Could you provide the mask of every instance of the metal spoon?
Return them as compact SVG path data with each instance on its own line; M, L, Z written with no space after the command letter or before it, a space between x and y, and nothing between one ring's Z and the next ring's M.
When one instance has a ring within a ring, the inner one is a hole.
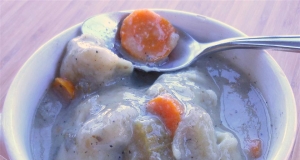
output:
M164 72L175 71L183 68L188 66L196 60L201 56L219 51L231 49L274 49L286 51L296 52L300 52L300 35L288 36L279 36L257 37L244 37L225 39L219 41L208 43L200 43L195 40L189 35L183 31L178 28L177 29L180 38L177 45L174 49L170 54L167 61L164 61L163 63L156 65L139 62L131 58L122 47L120 44L120 39L118 31L123 20L129 13L127 12L118 12L112 13L99 15L91 18L85 21L82 25L81 29L83 34L91 34L105 41L106 47L112 50L119 56L132 62L135 68L149 72L149 71Z

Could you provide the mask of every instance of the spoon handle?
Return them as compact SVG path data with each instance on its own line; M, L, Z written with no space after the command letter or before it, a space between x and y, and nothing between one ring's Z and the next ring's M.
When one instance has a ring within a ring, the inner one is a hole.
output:
M300 35L296 35L291 36L274 36L254 37L249 38L245 37L237 38L232 38L219 41L212 43L208 47L204 52L206 53L230 49L272 49L285 51L296 52L300 53Z

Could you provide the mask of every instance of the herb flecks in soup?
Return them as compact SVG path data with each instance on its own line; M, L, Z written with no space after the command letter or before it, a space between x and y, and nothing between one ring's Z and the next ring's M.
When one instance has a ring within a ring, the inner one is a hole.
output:
M214 159L221 156L225 159L241 159L241 154L236 138L230 133L225 131L220 128L215 128L209 115L201 106L210 107L216 107L217 99L215 92L201 85L207 81L200 72L194 69L171 74L165 74L159 77L152 86L142 88L134 86L110 86L111 89L104 92L97 93L88 98L72 109L67 109L70 114L70 119L62 118L55 127L63 128L63 130L55 134L62 139L63 144L56 146L58 149L56 158L61 159L118 159L119 157L123 159L183 159L194 157L209 159ZM66 121L67 125L61 122ZM216 134L217 129L220 134ZM61 132L65 135L60 136ZM222 145L223 143L231 145Z
M148 73L133 70L132 63L118 57L112 52L105 48L102 41L92 36L82 35L71 40L68 45L66 54L61 64L59 77L66 78L75 85L76 94L72 100L66 101L52 87L48 90L38 107L32 131L32 151L35 159L113 159L176 159L180 160L191 159L219 159L223 160L258 159L264 159L267 154L270 138L269 128L264 126L268 126L269 120L265 104L259 92L251 83L247 76L240 72L220 57L204 57L191 66L183 70L166 74Z

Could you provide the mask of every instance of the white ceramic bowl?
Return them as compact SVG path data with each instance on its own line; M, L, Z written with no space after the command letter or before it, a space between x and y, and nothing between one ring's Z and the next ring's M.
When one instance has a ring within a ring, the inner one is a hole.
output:
M66 45L69 40L81 34L80 27L80 23L56 36L38 49L23 66L18 73L12 83L7 95L4 105L2 120L4 139L10 159L14 160L25 159L32 159L30 147L30 131L35 111L38 103L41 97L53 79L58 66L57 65L62 56ZM251 80L256 81L257 86L260 90L268 104L268 108L272 125L272 137L268 154L267 159L272 160L279 160L288 159L292 149L296 133L297 123L297 115L295 100L289 83L285 75L279 66L269 54L261 50L233 50L224 52L224 56L248 75ZM190 13L167 10L157 10L155 11L177 26L183 29L201 42L207 42L235 36L245 36L243 33L225 24L203 16Z

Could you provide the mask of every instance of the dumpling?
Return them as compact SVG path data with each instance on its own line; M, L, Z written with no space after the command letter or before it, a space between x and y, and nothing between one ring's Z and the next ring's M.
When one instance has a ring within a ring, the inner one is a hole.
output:
M68 79L75 83L82 81L85 82L98 85L111 81L114 78L121 76L129 75L132 73L133 69L132 63L123 59L119 57L107 48L102 47L103 43L98 39L92 36L88 35L82 35L71 40L68 44L67 49L67 53L62 62L60 70L60 76Z
M236 138L232 134L228 132L224 132L216 131L214 127L211 119L208 113L204 111L200 106L199 108L191 110L182 120L179 124L174 137L172 145L172 149L174 157L179 160L191 159L208 160L216 160L214 159L223 160L238 160L242 159L241 152L238 148L238 142Z
M205 109L215 108L217 104L217 96L215 92L213 90L205 88L206 87L202 84L207 84L212 83L205 80L203 73L197 71L191 70L187 70L189 71L178 72L180 73L165 74L161 75L155 82L147 91L147 94L154 97L162 93L171 93L176 96L176 97L182 101L198 104Z
M134 119L138 116L138 112L134 108L127 106L121 105L115 110L107 109L90 120L84 123L77 133L75 140L75 145L67 151L67 149L64 144L62 144L58 153L57 160L64 159L74 159L72 160L81 159L89 160L98 159L117 159L122 156L122 152L129 143L131 139L132 135L132 124Z
M238 160L242 159L241 153L240 152L238 148L238 142L236 138L230 133L228 132L224 132L216 131L217 140L218 146L220 150L221 154L220 156L220 160Z
M172 149L174 157L179 160L192 159L207 160L211 160L218 159L219 155L219 151L218 149L217 142L212 121L207 113L201 108L196 108L198 109L191 110L182 120L179 124L174 136L172 145Z

